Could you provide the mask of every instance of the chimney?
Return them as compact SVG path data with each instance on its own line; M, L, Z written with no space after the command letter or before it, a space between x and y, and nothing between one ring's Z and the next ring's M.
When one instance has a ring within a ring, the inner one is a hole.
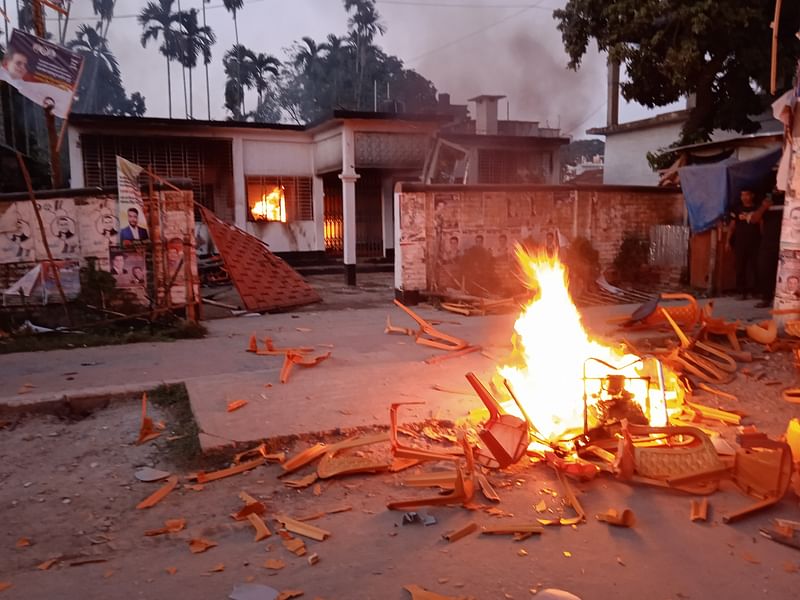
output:
M608 87L607 110L607 127L618 125L619 121L619 103L620 81L620 64L618 60L609 58L608 63Z
M451 97L449 93L438 93L438 102L439 110L443 113L448 113L451 105Z
M475 116L476 128L475 133L481 135L497 135L498 131L498 101L506 97L502 95L480 95L468 100L476 103Z

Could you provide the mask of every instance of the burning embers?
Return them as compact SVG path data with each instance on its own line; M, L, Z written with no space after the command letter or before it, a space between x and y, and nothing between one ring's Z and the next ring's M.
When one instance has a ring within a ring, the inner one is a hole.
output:
M276 186L268 193L264 193L261 199L254 204L251 209L251 214L256 221L267 221L286 222L286 209L285 196L283 187Z
M668 407L675 407L683 392L674 373L664 373L660 362L651 357L639 357L592 339L582 326L580 314L569 296L565 269L558 259L545 256L532 256L518 248L518 259L536 294L516 321L513 341L514 351L509 363L497 369L520 404L508 402L502 407L508 412L529 420L534 440L549 446L571 440L625 419L632 423L662 426L668 423Z

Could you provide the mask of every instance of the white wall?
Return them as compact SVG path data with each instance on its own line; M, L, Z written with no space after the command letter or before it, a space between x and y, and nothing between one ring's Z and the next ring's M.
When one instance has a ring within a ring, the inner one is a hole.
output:
M603 177L603 184L634 185L657 185L659 180L658 174L651 169L646 157L646 153L657 151L668 146L679 138L682 122L666 124L656 127L617 133L606 136L605 163Z

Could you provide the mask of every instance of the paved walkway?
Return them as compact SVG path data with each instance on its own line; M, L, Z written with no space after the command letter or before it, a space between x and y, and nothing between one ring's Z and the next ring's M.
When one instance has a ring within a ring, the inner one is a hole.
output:
M478 353L430 365L423 360L443 352L416 345L411 338L384 334L387 313L395 325L414 326L413 322L387 299L386 306L326 311L309 311L208 321L209 335L206 339L0 355L0 407L24 407L76 397L134 395L165 382L184 382L188 388L193 411L202 432L203 449L209 450L236 441L248 441L388 423L388 409L390 402L424 400L426 405L408 408L407 417L456 419L480 403L472 394L454 394L433 390L434 384L469 393L464 374L472 370L483 376L492 372L497 362ZM492 356L502 358L509 350L515 314L470 318L422 307L417 311L426 318L444 320L441 329L483 347ZM288 384L279 384L282 356L258 356L245 352L249 337L255 332L262 348L264 337L271 337L277 346L314 346L319 353L332 350L332 357L315 368L294 367ZM592 307L583 311L586 327L596 335L617 337L607 319L631 313L635 305ZM753 303L721 299L714 314L725 318L768 319L768 311L752 309ZM226 410L228 401L246 399L249 405L230 414ZM28 393L17 394L27 383L33 386ZM633 340L651 333L626 335Z

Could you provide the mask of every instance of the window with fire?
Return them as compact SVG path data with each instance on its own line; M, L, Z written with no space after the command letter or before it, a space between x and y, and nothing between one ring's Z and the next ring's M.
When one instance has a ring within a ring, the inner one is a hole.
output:
M258 222L281 222L308 221L313 220L312 178L308 177L264 176L247 176L246 181L248 209L248 220Z

